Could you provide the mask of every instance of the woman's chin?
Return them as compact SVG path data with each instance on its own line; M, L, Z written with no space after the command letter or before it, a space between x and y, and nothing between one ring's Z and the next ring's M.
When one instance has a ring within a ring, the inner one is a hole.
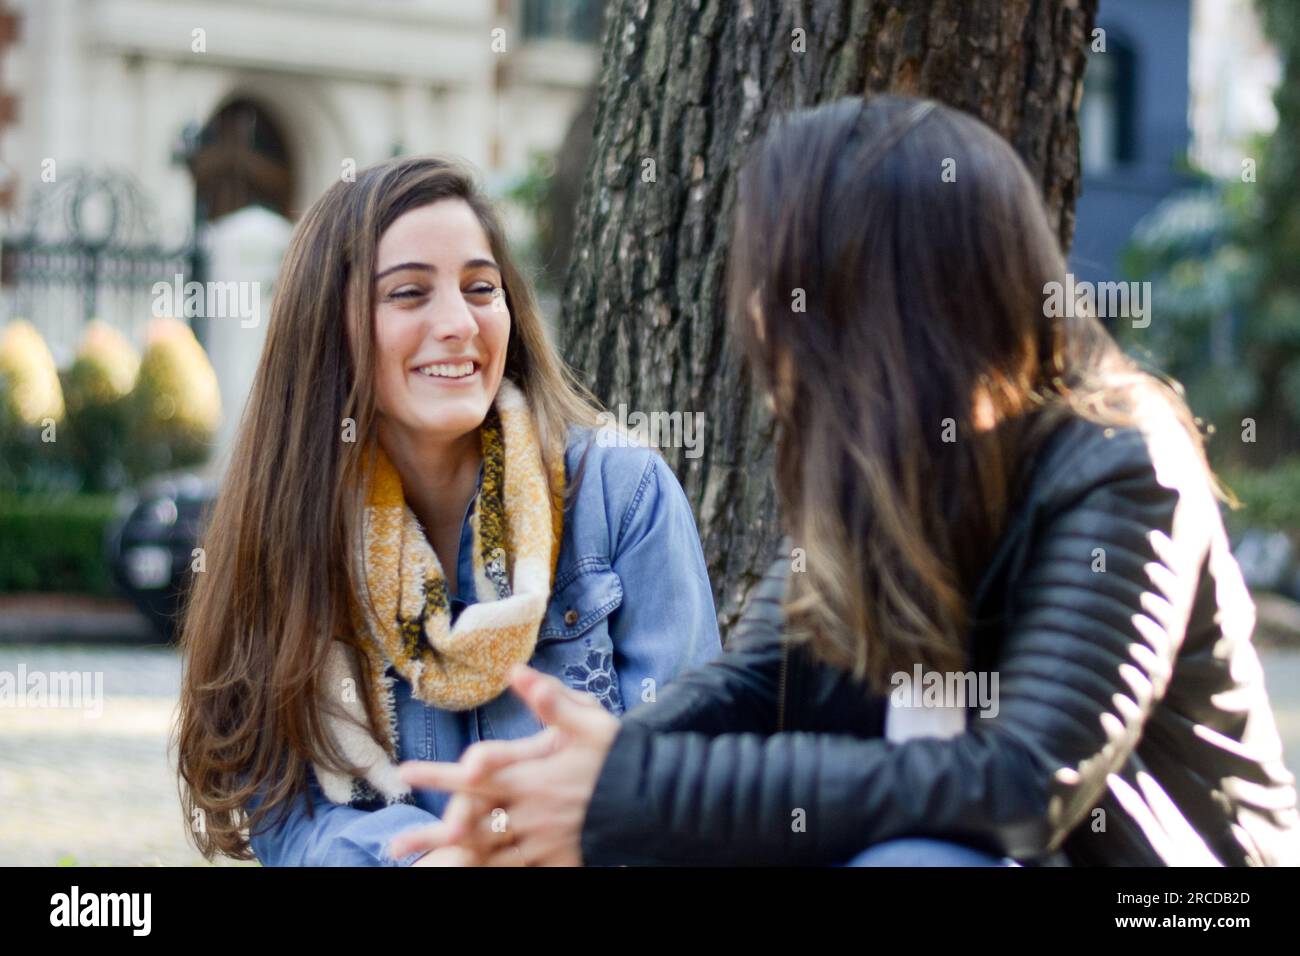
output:
M466 402L454 402L455 407L442 407L436 415L421 416L418 420L417 430L422 434L444 440L462 437L475 431L481 426L486 417L488 406L481 402Z

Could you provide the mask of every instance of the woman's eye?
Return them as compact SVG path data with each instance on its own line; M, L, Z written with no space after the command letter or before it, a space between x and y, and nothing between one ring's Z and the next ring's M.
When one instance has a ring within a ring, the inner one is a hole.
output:
M414 287L402 287L388 294L390 299L412 299L421 297L425 295L424 290Z
M497 287L489 283L477 283L467 290L468 294L479 296L490 296L496 293Z

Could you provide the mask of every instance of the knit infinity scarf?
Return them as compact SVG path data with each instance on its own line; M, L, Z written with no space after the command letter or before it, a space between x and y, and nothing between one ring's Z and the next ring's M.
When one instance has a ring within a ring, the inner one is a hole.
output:
M378 728L382 747L371 736L358 687L362 678L354 650L332 639L325 670L323 716L344 756L365 771L359 779L314 766L324 794L335 804L360 804L382 797L387 803L411 802L410 789L397 777L398 735L393 677L386 673L389 665L410 684L414 698L444 710L465 711L492 700L505 690L510 667L530 660L551 592L562 527L562 507L551 493L531 412L520 389L503 379L494 405L480 429L484 472L472 519L474 584L478 600L451 623L447 581L437 557L404 496L398 472L380 447L369 480L362 550L365 590L355 596L354 624L368 662L373 699L380 702L385 726ZM563 461L557 463L556 486L563 486Z

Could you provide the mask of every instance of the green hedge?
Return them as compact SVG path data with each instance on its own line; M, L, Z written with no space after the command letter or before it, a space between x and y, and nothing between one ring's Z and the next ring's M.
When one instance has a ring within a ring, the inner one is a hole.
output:
M1229 528L1235 531L1254 528L1300 533L1300 457L1292 457L1267 470L1251 470L1227 468L1220 470L1219 477L1236 495L1244 507L1226 512Z
M61 496L0 494L0 593L30 591L67 592L106 595L114 594L110 574L103 555L105 530L116 514L113 495L65 495Z

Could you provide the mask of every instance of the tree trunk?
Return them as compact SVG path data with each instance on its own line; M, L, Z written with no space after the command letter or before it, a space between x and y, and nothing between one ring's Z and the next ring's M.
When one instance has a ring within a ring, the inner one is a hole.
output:
M610 410L704 413L703 456L687 459L682 448L663 448L695 508L724 631L733 622L749 589L770 560L780 535L771 472L771 425L729 340L725 307L725 267L736 171L749 145L780 112L865 92L891 91L931 97L976 114L1014 144L1040 185L1063 244L1069 244L1080 177L1076 114L1096 0L613 0L607 10L595 129L559 326L564 353Z

